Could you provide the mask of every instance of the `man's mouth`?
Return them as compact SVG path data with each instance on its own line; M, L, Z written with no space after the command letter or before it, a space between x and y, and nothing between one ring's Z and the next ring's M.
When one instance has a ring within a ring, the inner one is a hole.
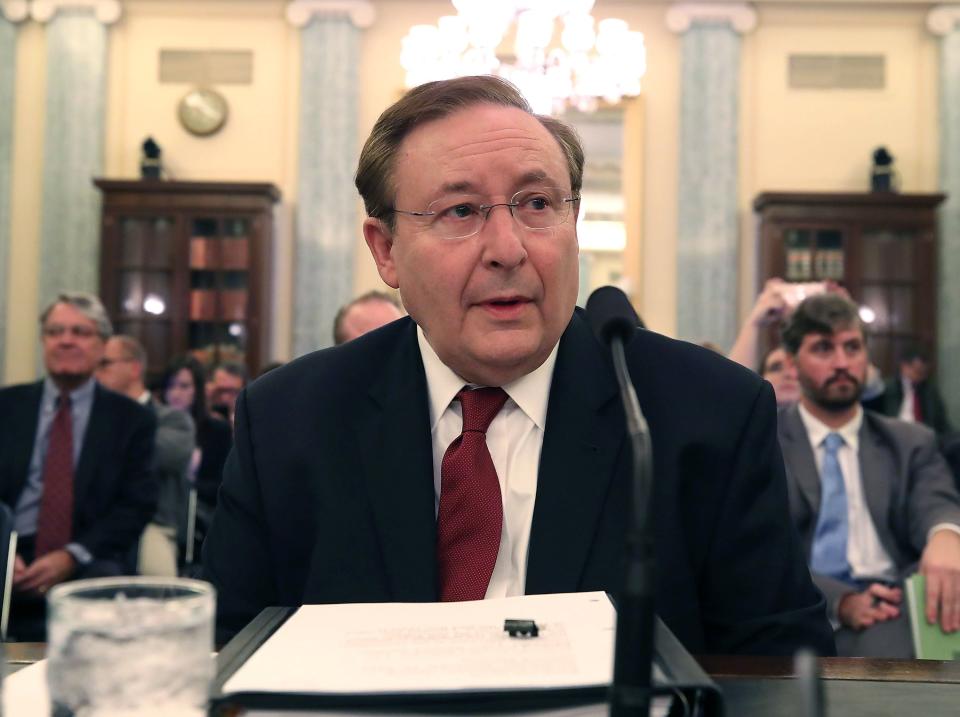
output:
M520 313L529 302L531 301L525 297L515 296L509 297L501 297L482 301L479 305L488 312L501 318L509 318Z

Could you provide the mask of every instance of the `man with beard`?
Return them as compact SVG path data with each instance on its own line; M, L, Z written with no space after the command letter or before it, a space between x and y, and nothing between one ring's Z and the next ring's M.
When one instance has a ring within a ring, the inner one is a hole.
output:
M960 629L960 500L944 460L938 453L933 432L921 425L905 423L861 408L859 401L867 369L867 349L856 306L837 294L826 294L805 299L783 329L783 342L802 388L799 404L783 411L779 418L779 436L788 478L791 513L805 547L814 579L826 596L839 654L848 656L913 657L913 652L901 581L916 571L927 577L926 619L950 633Z

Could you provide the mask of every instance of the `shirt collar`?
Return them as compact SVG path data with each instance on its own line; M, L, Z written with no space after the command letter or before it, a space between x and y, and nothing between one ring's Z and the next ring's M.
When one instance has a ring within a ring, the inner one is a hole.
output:
M47 410L55 410L57 400L62 392L48 375L44 380L42 404ZM86 382L74 390L69 392L71 403L75 405L79 402L92 400L93 393L95 389L95 380L92 375Z
M835 429L828 426L810 413L801 402L798 406L801 419L804 425L811 444L814 449L819 448L829 433L836 432L843 438L845 445L849 446L854 452L858 451L858 438L863 419L863 412L859 404L853 418L841 427Z
M421 328L417 326L417 337L426 375L429 398L431 427L431 432L435 429L441 417L460 390L469 383L442 362L427 340ZM556 362L558 346L555 345L547 359L534 371L502 387L511 399L542 431L545 427L546 415L553 370Z
M145 406L149 404L151 400L151 393L145 389L136 399L138 403Z

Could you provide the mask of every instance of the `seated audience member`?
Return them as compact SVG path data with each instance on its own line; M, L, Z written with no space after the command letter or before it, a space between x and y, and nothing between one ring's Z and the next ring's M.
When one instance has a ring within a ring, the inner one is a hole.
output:
M45 640L45 593L54 585L75 578L124 574L128 558L157 507L158 482L151 469L156 421L150 410L97 384L93 376L113 328L99 299L82 293L63 293L41 313L40 324L46 378L36 383L0 388L0 500L13 508L18 539L9 632L16 640L35 641Z
M224 418L232 427L234 419L235 404L237 397L247 382L247 370L242 364L235 362L224 362L215 366L210 375L205 388L207 404L212 412Z
M800 398L800 388L797 378L795 366L788 358L786 352L782 346L777 346L769 351L763 359L761 363L759 372L762 378L770 382L773 387L778 407L790 406Z
M596 340L582 311L575 308L579 271L576 221L584 163L576 132L555 118L534 115L518 89L497 77L465 77L416 87L382 114L364 148L355 180L368 208L363 233L383 281L399 291L410 315L342 345L299 358L250 385L237 400L236 443L225 468L218 508L204 547L204 574L217 587L221 635L240 628L266 606L304 603L465 600L543 593L597 590L621 592L632 475L623 414L609 351ZM774 392L757 375L699 347L640 330L625 349L651 431L655 470L657 597L659 615L693 653L791 654L802 644L830 654L834 649L822 597L813 585L789 518L783 467L776 442Z
M197 510L197 546L201 543L216 505L224 464L232 444L232 429L225 420L207 411L204 390L205 380L202 366L196 359L186 356L174 360L168 367L161 380L161 398L166 405L187 413L192 417L196 430L196 445L190 463L190 476L196 487L198 503Z
M901 354L898 368L900 374L885 381L883 393L869 403L868 407L907 422L925 423L940 436L953 432L937 385L930 379L931 365L929 354L918 346L910 346Z
M381 291L370 291L347 304L340 309L335 317L333 330L335 345L339 345L356 338L370 331L402 317L403 313L395 300L391 295Z
M154 470L161 486L157 511L144 531L139 546L137 568L141 575L177 576L178 536L184 534L187 513L188 475L191 456L195 446L195 433L193 420L186 412L166 406L154 400L144 383L147 360L146 352L140 342L131 336L115 335L108 340L96 374L97 381L105 387L128 397L149 408L157 419L154 456Z
M856 306L841 296L828 294L805 299L783 329L783 340L802 388L800 403L779 416L780 441L787 472L793 519L804 543L814 578L828 599L829 613L837 622L836 641L840 655L910 658L913 652L901 581L917 570L927 577L926 619L939 621L945 632L960 629L960 500L931 430L863 410L859 402L867 365L867 349Z

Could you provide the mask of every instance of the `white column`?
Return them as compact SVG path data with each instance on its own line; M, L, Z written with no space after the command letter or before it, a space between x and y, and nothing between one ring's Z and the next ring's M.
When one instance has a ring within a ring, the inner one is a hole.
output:
M6 288L8 284L8 262L11 237L11 212L10 199L12 184L13 119L15 91L17 28L15 24L26 19L28 12L27 2L7 0L0 4L0 381L4 373L6 324L7 324Z
M960 283L957 279L960 274L960 5L944 5L931 10L927 18L928 30L941 37L940 64L940 148L939 157L941 190L948 196L940 209L939 235L938 340L939 347L938 375L948 412L955 423L960 420L960 367L956 361L960 351Z
M752 30L756 23L756 12L746 3L718 4L680 3L667 10L667 27L682 35L681 96L679 166L677 265L678 308L677 327L679 337L697 342L712 341L725 348L732 345L737 329L739 224L738 219L738 135L741 34Z
M358 144L360 31L373 23L375 16L372 4L363 0L296 0L287 6L287 19L301 30L301 84L299 118L298 190L294 232L293 355L297 356L332 344L332 324L338 308L352 298L356 239L361 226L356 212L357 194L353 184Z
M47 25L47 81L44 147L39 292L41 307L60 290L81 290L97 293L99 262L99 196L91 180L102 173L104 150L107 45L107 26L120 18L121 6L116 0L33 0L30 6L31 18Z

